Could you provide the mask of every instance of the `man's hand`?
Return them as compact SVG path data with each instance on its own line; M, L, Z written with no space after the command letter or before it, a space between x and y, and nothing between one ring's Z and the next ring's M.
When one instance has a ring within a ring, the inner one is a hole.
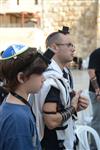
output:
M88 99L84 96L82 96L80 95L78 103L78 107L77 111L79 111L83 110L87 108L89 104Z
M75 96L72 98L71 105L72 106L74 107L77 112L78 107L78 103L80 95L80 92L76 92Z

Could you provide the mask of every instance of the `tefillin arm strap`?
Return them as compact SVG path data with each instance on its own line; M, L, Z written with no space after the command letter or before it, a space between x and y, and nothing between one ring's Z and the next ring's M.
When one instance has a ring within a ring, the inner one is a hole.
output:
M36 121L36 119L31 106L28 101L21 96L14 92L10 91L11 94L22 102L28 106L29 106L30 109L32 114L35 119Z

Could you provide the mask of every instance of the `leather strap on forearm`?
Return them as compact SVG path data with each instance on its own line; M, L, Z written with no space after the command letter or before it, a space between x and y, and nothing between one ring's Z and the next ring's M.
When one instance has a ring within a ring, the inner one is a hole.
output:
M68 120L72 115L73 114L75 113L75 108L73 106L69 106L71 107L67 108L60 112L62 116L62 123Z

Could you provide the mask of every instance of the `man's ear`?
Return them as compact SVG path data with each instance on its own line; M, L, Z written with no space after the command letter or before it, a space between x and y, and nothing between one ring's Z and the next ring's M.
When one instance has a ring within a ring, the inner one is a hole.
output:
M18 82L23 84L25 81L25 77L23 72L19 72L17 75L17 78Z
M56 54L58 50L58 48L56 44L54 43L49 47L52 48L55 53Z

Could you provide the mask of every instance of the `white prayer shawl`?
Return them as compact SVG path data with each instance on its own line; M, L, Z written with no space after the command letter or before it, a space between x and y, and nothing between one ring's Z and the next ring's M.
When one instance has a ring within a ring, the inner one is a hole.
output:
M35 100L33 102L33 111L36 117L36 120L37 128L40 140L42 140L44 133L44 125L42 108L46 97L49 91L51 86L53 86L59 89L60 91L60 96L62 103L66 108L70 106L70 95L69 97L70 86L68 80L63 77L62 70L60 73L60 70L56 67L58 67L56 63L53 61L46 72L44 74L45 79L46 79L44 83L42 88L41 89L38 93L39 94L35 94ZM68 124L68 127L66 129L62 130L56 130L58 140L64 140L64 145L66 148L66 150L73 150L73 143L75 139L74 131L73 128L74 124L71 116L62 126L66 126L64 125ZM62 80L63 84L61 82ZM65 84L65 88L64 86Z

